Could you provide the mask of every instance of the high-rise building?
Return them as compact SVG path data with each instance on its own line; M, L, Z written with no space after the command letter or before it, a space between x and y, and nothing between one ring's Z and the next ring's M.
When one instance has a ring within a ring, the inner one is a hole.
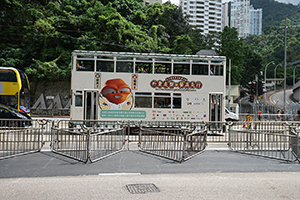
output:
M237 30L239 34L239 37L243 38L248 36L249 35L250 27L249 29L250 23L250 0L233 0L231 6L230 25L230 27L235 27Z
M237 29L240 38L244 38L252 34L258 35L262 33L262 9L254 9L252 5L250 5L250 0L233 0L229 3L232 5L225 7L223 3L223 9L227 8L231 10L230 11L226 11L229 13L230 17L230 23L222 25L224 27L227 25L231 27L235 27ZM222 11L225 12L224 10Z
M231 6L231 2L226 2L222 4L222 31L226 26L230 27L230 22Z
M180 0L180 5L182 8L183 12L185 16L189 16L189 24L192 25L196 26L197 28L202 29L204 34L208 34L209 33L222 31L222 0Z
M250 12L250 27L249 27L250 29L249 34L256 35L261 35L262 33L262 9L254 9L251 5Z

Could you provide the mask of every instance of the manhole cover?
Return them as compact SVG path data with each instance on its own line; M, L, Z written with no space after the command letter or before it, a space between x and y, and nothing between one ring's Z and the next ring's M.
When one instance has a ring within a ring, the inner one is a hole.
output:
M126 185L127 188L130 193L135 194L147 193L156 192L160 192L158 188L153 184L129 184L131 185Z

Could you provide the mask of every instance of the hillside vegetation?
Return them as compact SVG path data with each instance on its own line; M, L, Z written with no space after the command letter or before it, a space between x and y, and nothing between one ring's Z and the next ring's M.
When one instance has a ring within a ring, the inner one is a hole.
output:
M70 80L70 57L73 50L121 51L132 52L149 52L179 54L194 54L202 49L214 49L218 54L231 59L232 69L232 84L245 84L254 79L256 73L260 75L265 65L272 60L278 63L283 62L284 38L284 29L276 24L271 25L264 29L264 35L258 36L251 36L245 39L239 39L236 29L227 27L221 32L203 36L200 30L189 25L186 17L183 16L181 8L168 2L163 4L156 4L144 6L142 0L107 0L103 1L91 0L62 0L58 1L46 0L6 0L1 2L0 22L0 65L20 68L28 74L31 81L47 81ZM291 26L288 30L288 62L300 59L300 50L299 46L300 34L299 26ZM256 2L270 2L273 6L274 0L259 0ZM288 85L293 82L289 71L288 78ZM275 9L274 13L280 10L284 16L284 9ZM297 6L290 10L285 13L291 13ZM268 73L272 74L272 68L270 67ZM278 13L278 21L281 18ZM300 15L295 15L295 19ZM282 72L278 68L278 73Z

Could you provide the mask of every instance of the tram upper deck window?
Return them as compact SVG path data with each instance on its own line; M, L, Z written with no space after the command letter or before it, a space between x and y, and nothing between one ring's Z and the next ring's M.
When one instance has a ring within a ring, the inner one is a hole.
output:
M136 92L135 95L135 107L140 108L146 108L144 107L148 108L151 108L152 106L152 98L151 93L140 93Z
M211 70L210 75L219 76L223 76L223 65L212 65L211 63L210 68L210 72Z
M190 64L175 64L174 62L173 69L173 74L182 74L189 75L190 73Z
M194 64L193 62L192 67L192 75L208 75L208 64Z
M94 60L79 60L78 58L76 65L76 71L94 71Z
M171 72L171 63L155 63L154 65L156 75L157 74L170 74Z
M155 93L154 96L154 108L170 108L172 107L171 100L171 94L169 93Z
M97 62L97 66L96 71L105 72L114 72L114 61L108 61L98 60Z
M126 58L120 57L122 58L118 58L116 65L116 72L131 73L133 72L133 58L129 58L125 57Z
M152 73L152 68L153 64L148 62L147 63L145 62L135 62L135 72L138 73Z

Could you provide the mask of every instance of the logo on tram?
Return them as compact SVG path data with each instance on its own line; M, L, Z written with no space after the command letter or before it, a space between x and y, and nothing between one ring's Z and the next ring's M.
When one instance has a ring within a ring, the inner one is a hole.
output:
M178 90L191 91L195 91L202 88L202 83L199 81L188 81L188 79L184 77L180 76L172 76L168 77L164 80L152 80L150 83L151 87L152 87L158 90Z

